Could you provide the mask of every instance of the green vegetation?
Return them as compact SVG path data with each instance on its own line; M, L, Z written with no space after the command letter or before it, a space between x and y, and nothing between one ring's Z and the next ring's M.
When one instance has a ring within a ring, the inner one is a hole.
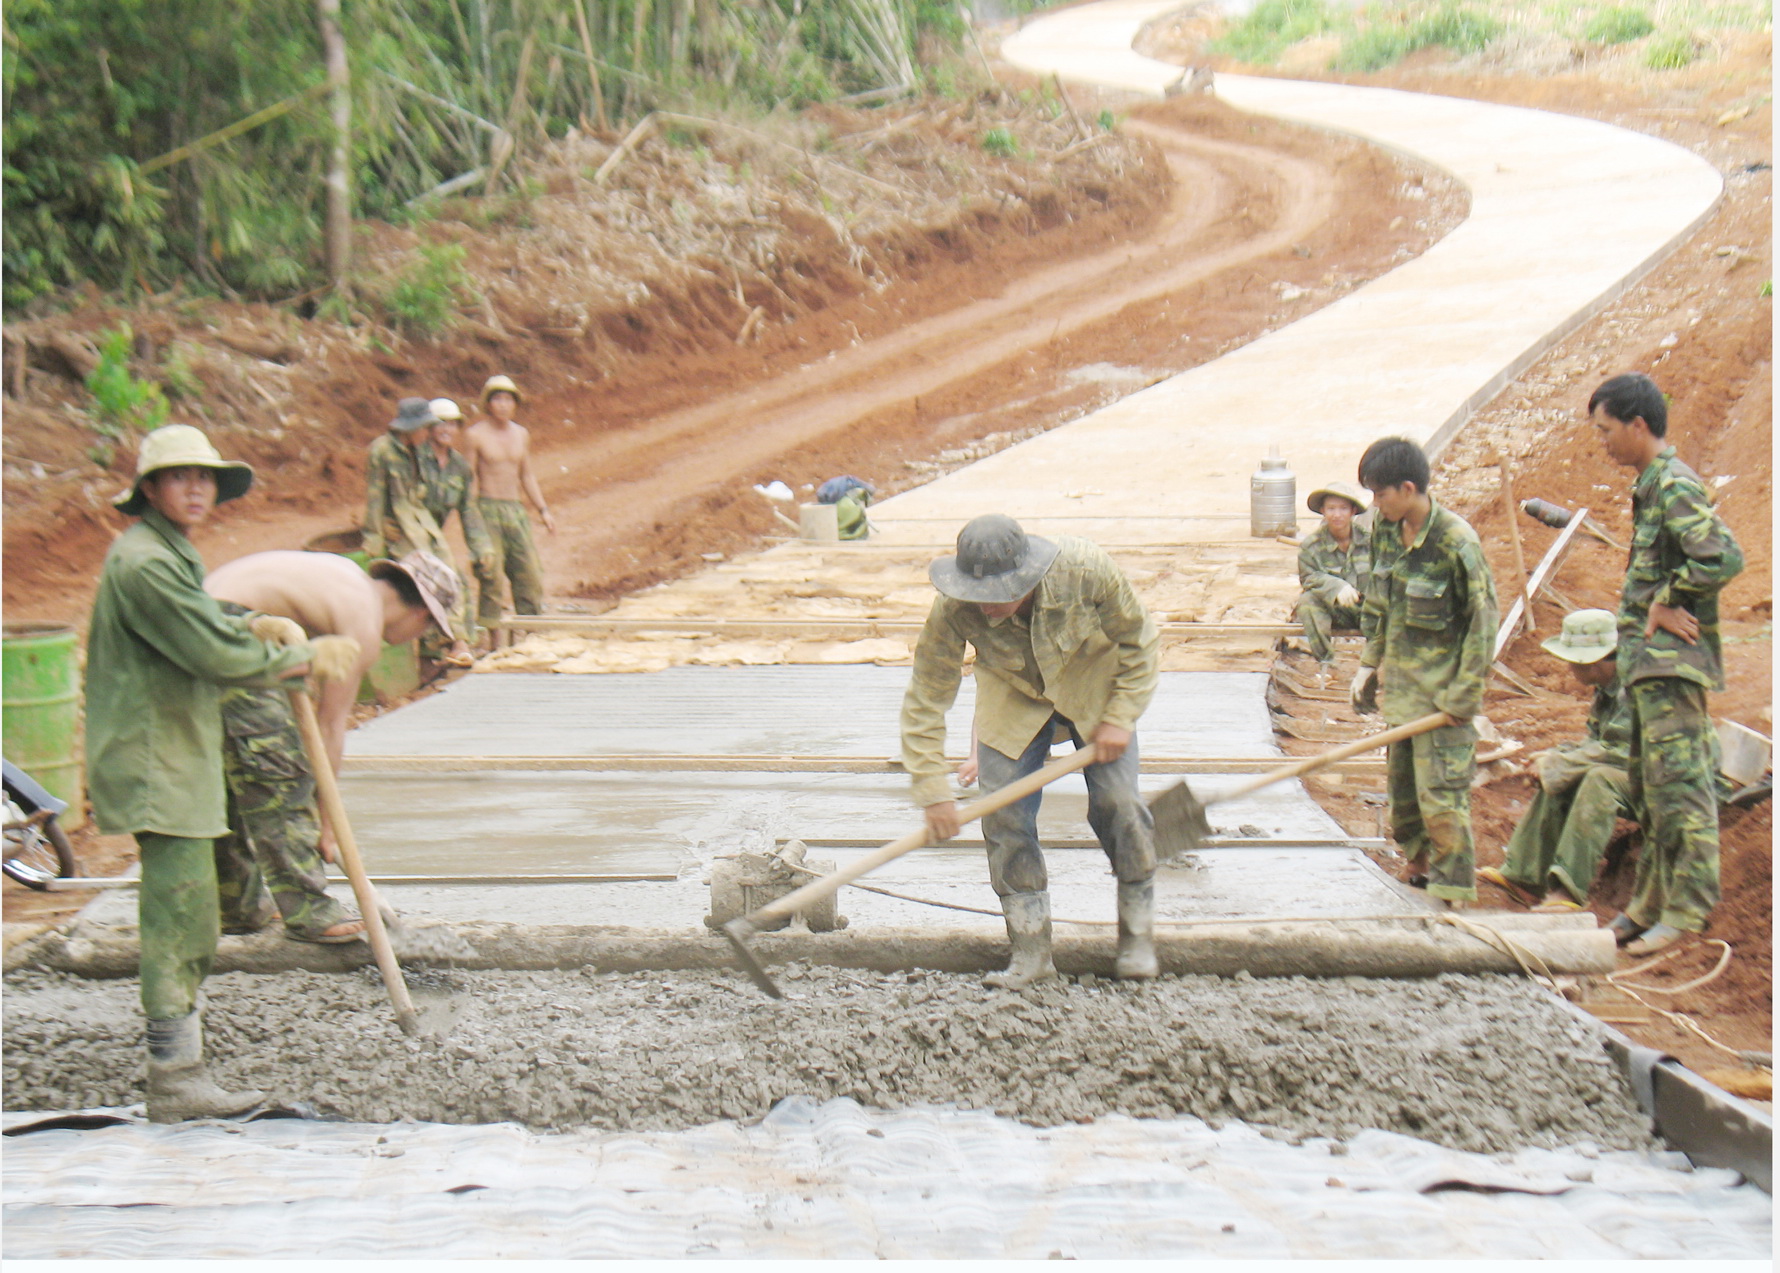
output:
M1659 70L1679 69L1693 63L1697 54L1697 48L1691 36L1681 32L1669 32L1657 36L1645 47L1643 59L1646 67Z
M131 328L126 324L102 333L98 342L99 360L84 382L93 397L92 414L97 431L110 440L122 439L131 432L145 433L165 423L169 413L169 405L159 385L136 377L129 368L134 346L134 336Z
M419 249L415 260L397 276L380 298L382 306L392 325L411 336L433 337L448 329L455 321L459 306L475 299L471 281L463 266L467 250L460 244L423 245Z
M1005 127L998 127L987 130L982 136L981 145L985 152L1000 157L1014 157L1020 153L1019 143L1014 133Z
M1320 0L1260 0L1251 11L1234 23L1210 47L1213 52L1252 64L1270 64L1287 48L1300 41L1324 33L1332 28L1335 22Z
M4 302L9 311L58 288L89 279L105 287L158 292L177 280L200 291L265 300L310 291L325 281L322 273L323 183L333 137L316 0L10 0L4 18ZM496 195L515 188L517 160L573 128L623 129L653 108L771 110L865 93L893 94L921 86L913 55L918 33L955 44L964 32L954 0L344 0L340 7L351 77L351 185L355 215L409 221L408 203L452 179L480 172L465 194Z
M1625 43L1645 37L1655 31L1655 25L1648 13L1640 9L1618 7L1599 10L1588 22L1583 31L1584 38L1592 42L1610 45Z
M1368 22L1344 40L1332 69L1363 72L1382 69L1423 48L1443 47L1459 54L1477 53L1502 32L1501 24L1474 9L1450 3L1413 18L1406 11L1385 15L1386 20Z

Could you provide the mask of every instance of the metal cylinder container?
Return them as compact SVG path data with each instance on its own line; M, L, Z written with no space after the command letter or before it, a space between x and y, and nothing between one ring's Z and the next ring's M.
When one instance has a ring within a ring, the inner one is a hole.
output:
M1251 537L1294 536L1297 526L1296 478L1286 461L1275 452L1262 460L1259 467L1251 478Z

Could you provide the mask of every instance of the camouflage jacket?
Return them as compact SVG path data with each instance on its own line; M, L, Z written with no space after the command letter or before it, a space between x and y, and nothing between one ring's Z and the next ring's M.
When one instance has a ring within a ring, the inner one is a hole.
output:
M388 431L371 443L366 466L366 511L362 529L365 537L365 550L374 558L423 548L436 554L444 541L437 522L426 506L426 484L418 449L406 446Z
M446 462L440 462L435 447L428 445L420 449L419 465L424 486L424 504L440 530L444 531L453 510L459 513L467 548L472 557L480 559L492 556L494 551L477 502L473 495L473 476L468 460L457 450L448 450Z
M1321 524L1299 548L1298 569L1301 582L1305 590L1317 594L1323 601L1333 604L1343 585L1351 585L1363 595L1367 592L1371 566L1371 528L1357 519L1352 527L1349 549L1344 552L1337 545L1326 523Z
M1398 725L1439 710L1464 721L1481 710L1484 687L1492 661L1498 614L1494 585L1476 532L1461 518L1432 500L1429 517L1411 546L1403 546L1398 523L1380 518L1373 529L1370 577L1360 622L1367 641L1360 662L1379 669L1379 704L1387 724Z
M1616 677L1613 681L1596 689L1586 728L1589 739L1599 744L1606 759L1623 766L1628 763L1631 726L1630 700L1622 681Z
M1674 677L1693 681L1712 689L1724 689L1717 593L1743 569L1744 557L1732 534L1710 504L1702 481L1691 468L1677 459L1674 447L1665 447L1641 473L1634 488L1632 541L1618 614L1618 660L1621 678L1627 685L1650 677ZM1698 644L1690 645L1660 628L1647 641L1645 629L1652 603L1686 608L1699 622Z

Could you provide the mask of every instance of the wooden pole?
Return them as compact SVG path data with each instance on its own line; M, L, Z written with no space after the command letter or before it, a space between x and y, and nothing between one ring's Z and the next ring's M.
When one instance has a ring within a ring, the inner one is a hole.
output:
M609 129L601 82L585 11L585 0L575 0L574 9L580 40L588 62L588 70L597 127L603 132Z
M330 286L338 291L345 287L350 267L352 214L350 176L351 104L349 70L344 38L339 24L340 0L317 0L318 18L326 58L327 84L333 133L326 178L325 225L326 259Z
M1528 632L1536 632L1532 591L1525 564L1523 544L1517 516L1518 506L1514 498L1512 467L1508 455L1504 452L1497 455L1501 476L1501 493L1504 510L1511 536L1517 581L1524 601L1520 618Z

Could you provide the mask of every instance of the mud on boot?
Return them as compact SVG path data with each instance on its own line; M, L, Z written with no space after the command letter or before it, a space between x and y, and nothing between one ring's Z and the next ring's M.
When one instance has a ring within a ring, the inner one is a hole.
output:
M1154 883L1150 880L1139 883L1119 883L1117 892L1118 936L1115 974L1118 979L1155 979L1159 970L1153 939L1154 917Z
M172 1123L201 1118L226 1118L242 1114L265 1102L265 1093L255 1090L232 1092L221 1088L208 1076L202 1054L202 1033L200 1012L195 1010L184 1017L167 1020L150 1019L147 1024L148 1051L147 1114L152 1123Z
M983 984L997 989L1019 989L1037 982L1055 979L1058 975L1052 959L1050 900L1047 892L1011 894L1000 899L1012 951L1009 967L1004 971L987 975Z

